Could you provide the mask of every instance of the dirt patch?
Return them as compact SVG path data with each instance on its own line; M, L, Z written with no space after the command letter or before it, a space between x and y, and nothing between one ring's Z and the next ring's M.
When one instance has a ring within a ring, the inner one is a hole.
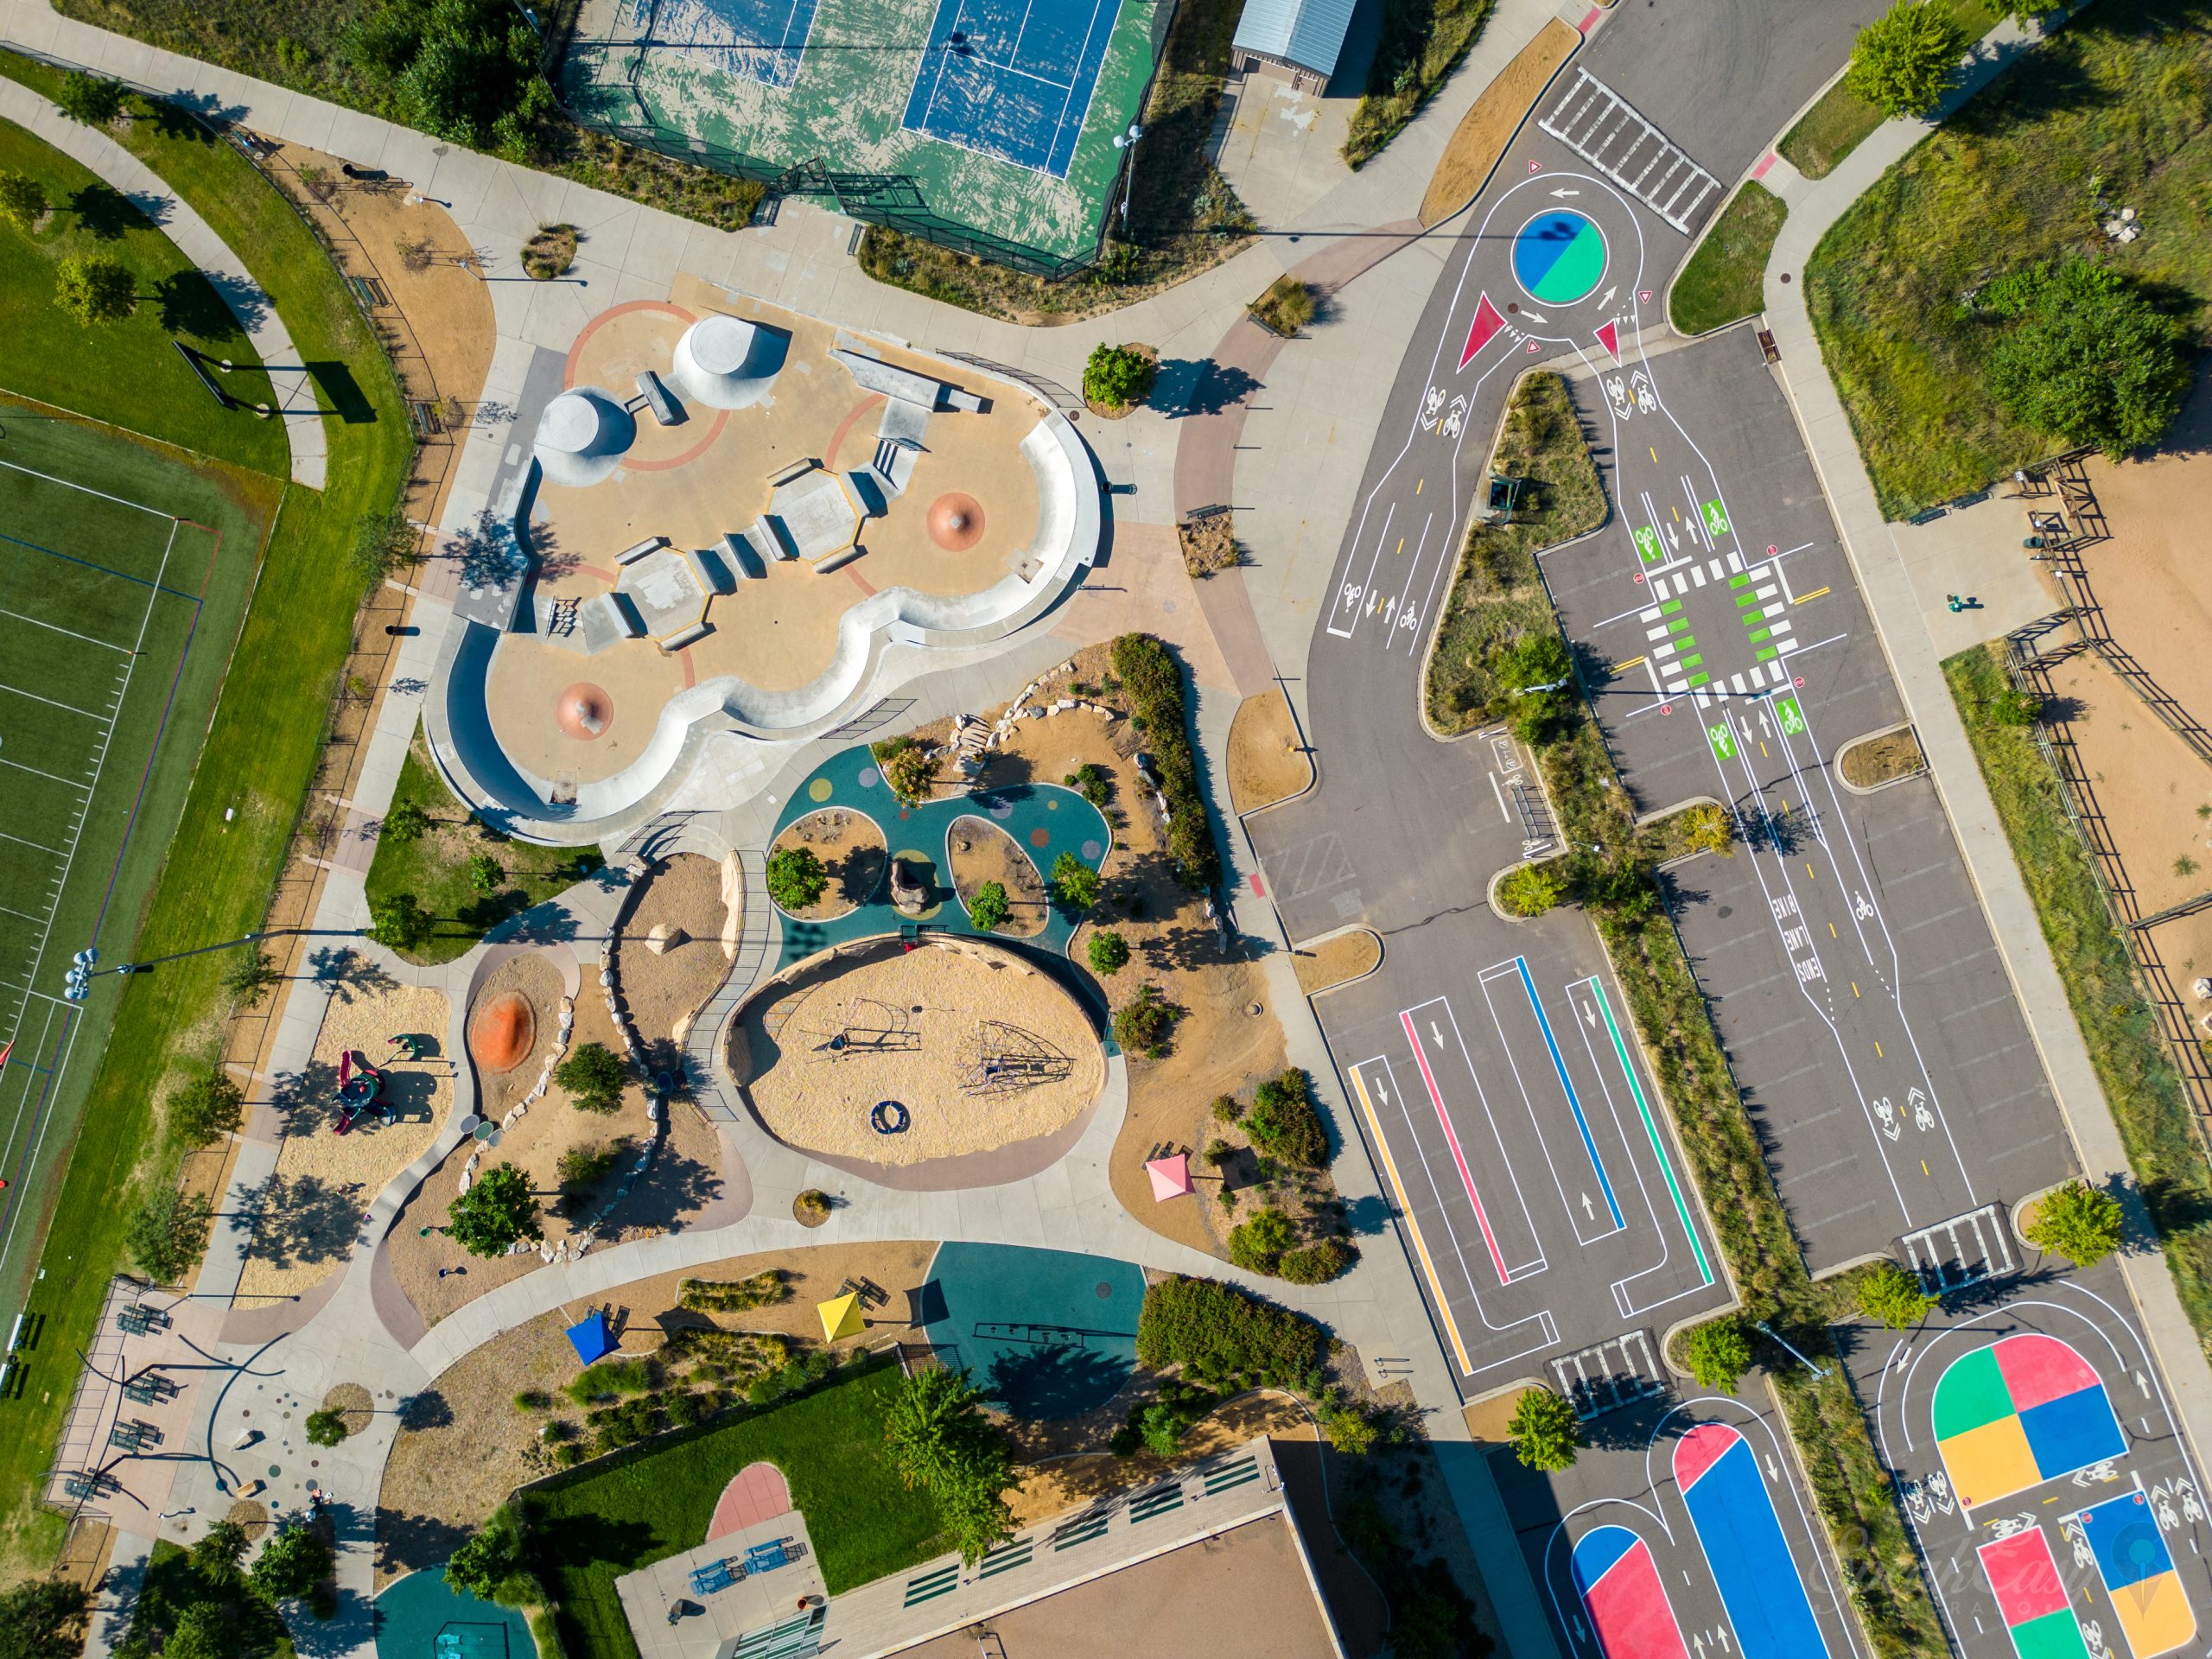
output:
M843 917L874 896L882 880L889 852L881 830L865 814L834 808L810 812L788 825L770 847L770 856L793 846L809 846L824 865L830 880L821 898L812 906L789 913L802 920L820 921Z
M1089 1020L1065 988L1012 953L966 941L909 951L893 944L864 946L852 957L823 958L748 1005L734 1027L731 1065L765 1127L788 1144L844 1158L899 1166L1009 1146L1062 1129L1096 1098L1104 1082L1104 1059Z
M1419 218L1424 228L1437 224L1471 202L1547 84L1580 44L1579 31L1554 19L1527 45L1478 98L1450 138L1427 189Z
M1046 885L1035 865L1005 830L980 816L963 815L949 827L947 843L950 872L957 898L963 907L972 909L976 895L985 882L997 882L1004 888L1008 903L1008 918L993 931L1010 937L1028 938L1042 931L1048 918Z
M1312 781L1313 769L1283 690L1278 688L1243 699L1233 720L1229 740L1229 786L1235 810L1241 815L1297 795Z
M1838 759L1842 775L1847 784L1859 789L1872 789L1882 784L1917 775L1927 768L1915 731L1908 728L1860 741L1847 747Z
M1195 578L1205 578L1242 563L1242 553L1234 534L1234 512L1224 506L1192 514L1178 526L1178 539L1186 571Z
M715 860L680 853L651 868L641 879L616 946L614 966L621 995L654 1071L668 1070L696 1015L728 977L732 959L722 944L728 912L722 898L722 868Z
M342 1415L348 1435L359 1433L368 1428L373 1412L373 1401L368 1390L358 1383L341 1383L330 1388L321 1402L321 1409L338 1412Z
M279 1078L270 1092L282 1137L256 1233L241 1274L238 1298L242 1306L301 1294L339 1267L350 1255L365 1213L379 1192L433 1145L453 1101L454 1060L443 1052L448 1002L440 991L356 976L330 996L308 1064L297 1075ZM346 1135L337 1135L339 1076L343 1055L350 1052L384 1073L383 1099L391 1103L395 1121L385 1124L373 1110L357 1114ZM416 1038L417 1060L395 1060L389 1039L402 1033Z
M1372 970L1382 959L1382 946L1378 937L1368 930L1359 929L1339 934L1311 949L1294 950L1294 967L1301 988L1309 997L1361 976Z
M2050 677L2112 839L2134 888L2139 912L2146 916L2212 889L2212 768L2209 768L2092 652L2082 652L2055 669Z
M472 1026L478 1013L516 995L528 1003L532 1039L529 1051L512 1065L499 1072L478 1072L477 1114L495 1123L503 1120L510 1109L523 1102L562 1042L560 1026L564 1009L571 1007L566 994L566 963L547 951L532 951L508 958L494 967L478 986L471 1013Z
M1007 1497L1018 1529L1064 1511L1156 1483L1168 1470L1242 1445L1262 1433L1285 1440L1312 1440L1317 1437L1311 1417L1294 1398L1269 1391L1243 1395L1226 1403L1188 1430L1178 1456L1172 1463L1144 1450L1125 1459L1100 1452L1056 1452L1024 1443L1020 1454L1025 1458L1052 1457L1051 1462L1034 1463L1021 1471L1021 1482ZM1153 1392L1148 1384L1124 1392L1103 1410L1105 1433L1122 1426L1132 1402ZM1036 1431L1062 1429L1062 1424L1011 1424L1025 1443Z
M546 1423L558 1420L569 1432L582 1423L582 1411L558 1392L581 1369L563 1332L588 1309L583 1299L513 1327L449 1368L416 1403L416 1427L402 1427L385 1465L378 1513L377 1588L415 1568L436 1565L519 1484L551 1470L543 1448ZM839 1348L882 1343L890 1329L904 1330L907 1292L921 1285L936 1247L925 1242L826 1246L739 1257L632 1282L610 1292L623 1352L644 1353L659 1347L668 1329L686 1325L784 1334L810 1347L822 1345L817 1303L836 1295L846 1281L868 1280L887 1293L887 1304L870 1312L871 1329L834 1345ZM738 1280L771 1267L791 1274L789 1298L769 1307L708 1316L677 1307L682 1279ZM552 1408L531 1412L515 1406L515 1396L529 1389L551 1395Z
M566 224L543 225L525 243L520 254L525 273L535 281L549 281L565 274L573 266L578 245L578 233L575 226Z

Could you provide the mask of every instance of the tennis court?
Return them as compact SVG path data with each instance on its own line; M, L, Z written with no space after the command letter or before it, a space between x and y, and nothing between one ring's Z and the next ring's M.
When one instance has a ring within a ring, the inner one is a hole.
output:
M904 118L906 127L1058 177L1065 175L1091 99L1121 0L1073 0L1039 9L1028 0L942 0Z
M76 951L97 944L107 966L124 959L178 810L242 606L262 528L205 474L99 429L0 409L7 416L0 440L0 1045L11 1044L0 1088L0 1294L14 1306L35 1261L56 1163L65 1154L111 1016L119 981L99 977L84 1002L66 1000L64 976Z

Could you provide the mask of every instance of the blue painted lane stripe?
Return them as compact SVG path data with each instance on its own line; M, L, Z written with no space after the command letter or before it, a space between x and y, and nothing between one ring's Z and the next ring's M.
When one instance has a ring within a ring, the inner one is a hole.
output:
M1537 1020L1557 1076L1565 1092L1581 1138L1616 1229L1624 1228L1624 1222L1577 1094L1571 1081L1552 1029L1543 1010L1524 958L1516 957L1516 964L1524 989Z

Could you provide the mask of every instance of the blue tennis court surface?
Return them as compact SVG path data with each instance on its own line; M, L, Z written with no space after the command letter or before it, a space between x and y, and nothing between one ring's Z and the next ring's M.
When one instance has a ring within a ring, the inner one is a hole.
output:
M1118 0L940 0L902 123L906 128L1059 178L1067 174L1120 9Z
M818 0L698 0L702 10L729 32L727 42L715 42L714 54L726 72L745 75L773 87L790 87L797 78ZM655 0L643 0L650 7Z

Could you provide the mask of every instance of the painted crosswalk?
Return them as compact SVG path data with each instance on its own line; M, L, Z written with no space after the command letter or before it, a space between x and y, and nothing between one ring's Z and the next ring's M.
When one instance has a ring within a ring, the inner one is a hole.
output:
M1649 207L1676 230L1687 233L1721 191L1720 182L1602 81L1579 69L1570 85L1538 124Z

